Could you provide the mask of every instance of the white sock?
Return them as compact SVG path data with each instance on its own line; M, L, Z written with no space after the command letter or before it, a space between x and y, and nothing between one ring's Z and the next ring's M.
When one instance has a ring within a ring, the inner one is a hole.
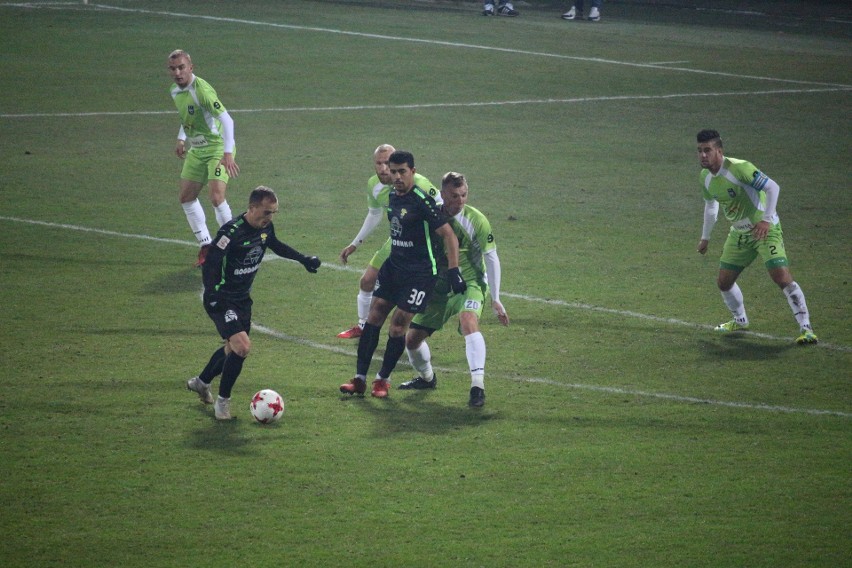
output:
M217 222L220 227L232 219L232 212L228 203L225 199L219 206L214 207L215 214Z
M360 289L357 298L357 306L359 322L362 328L366 321L369 314L372 297L373 296L372 292L366 292Z
M427 343L425 341L415 350L407 349L409 360L414 368L424 380L431 381L435 375L431 363L431 353Z
M727 291L722 291L721 294L726 305L733 316L735 321L740 324L747 325L748 321L744 305L744 297L738 285L735 282L731 289Z
M486 355L486 347L484 338L481 332L476 332L465 337L466 349L466 354L470 369L471 375L471 386L474 387L484 388L484 371Z
M796 320L802 330L807 330L812 331L809 316L809 312L806 303L804 294L798 284L794 281L786 287L783 290Z
M193 200L195 201L181 204L185 213L190 226L199 244L202 245L210 244L212 240L207 226L205 213L198 199Z

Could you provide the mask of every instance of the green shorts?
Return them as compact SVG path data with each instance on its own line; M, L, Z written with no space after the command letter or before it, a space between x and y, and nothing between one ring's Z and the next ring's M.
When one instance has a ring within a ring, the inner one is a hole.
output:
M467 290L462 294L450 294L447 282L441 278L436 285L435 290L427 305L426 310L422 313L416 314L412 321L411 327L435 331L441 329L446 322L463 312L471 312L476 314L478 319L481 318L485 296L487 291L487 286L477 283L467 282Z
M758 255L763 259L765 267L769 270L789 265L784 246L782 230L779 223L772 226L764 239L756 240L752 237L751 232L742 231L731 229L725 242L720 260L720 268L739 272L752 263Z
M391 241L389 237L388 239L381 248L377 251L369 262L369 266L374 267L372 268L380 269L382 265L388 258L390 254L391 248Z
M204 184L211 180L218 180L227 184L229 180L229 176L225 168L221 167L220 162L224 153L223 146L215 146L199 148L192 147L186 154L181 173L181 179L184 179Z

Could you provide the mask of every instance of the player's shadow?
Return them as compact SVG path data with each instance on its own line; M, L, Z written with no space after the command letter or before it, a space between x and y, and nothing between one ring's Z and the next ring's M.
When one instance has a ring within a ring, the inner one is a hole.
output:
M715 360L726 359L738 361L749 360L765 360L774 359L789 350L798 347L791 342L783 343L771 343L745 335L727 335L719 337L715 340L699 340L698 344L701 351L706 358Z
M166 274L147 282L141 289L141 293L148 295L159 295L190 292L195 291L201 292L202 286L202 282L199 269L182 269L169 274Z
M500 418L496 412L487 408L469 408L466 403L466 397L451 405L444 404L433 399L428 392L417 391L404 393L393 393L386 399L373 399L368 394L365 398L355 397L351 399L353 403L359 404L376 419L376 434L385 437L400 434L409 435L413 433L442 435L450 431L480 426Z
M210 420L208 424L190 433L186 441L186 446L192 449L214 451L232 455L243 456L250 455L249 448L251 441L244 436L240 427L240 421L238 417L228 421L219 421L214 417L212 406L203 406L195 404L197 411Z

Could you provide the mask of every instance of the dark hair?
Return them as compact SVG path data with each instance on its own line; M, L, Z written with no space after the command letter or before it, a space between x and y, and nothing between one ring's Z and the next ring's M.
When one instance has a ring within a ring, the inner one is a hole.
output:
M702 143L711 142L715 142L715 145L721 148L723 146L721 138L719 132L715 130L705 129L698 132L697 137L697 142Z
M277 203L278 199L273 189L261 185L254 189L249 196L249 205L260 206L264 201L269 200Z
M410 168L414 169L414 156L410 152L403 150L395 150L390 156L388 160L389 163L398 164L406 164Z

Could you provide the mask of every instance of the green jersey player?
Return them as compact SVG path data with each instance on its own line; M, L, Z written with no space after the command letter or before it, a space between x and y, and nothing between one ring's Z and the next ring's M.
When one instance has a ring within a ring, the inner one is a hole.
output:
M235 161L234 123L212 86L201 78L194 75L191 56L183 50L175 50L168 56L168 69L174 82L169 89L181 119L175 150L176 155L184 161L181 174L179 198L190 226L200 246L197 266L203 265L211 240L204 211L197 198L204 184L208 185L210 197L219 227L230 220L233 215L225 197L226 188L230 177L236 177L239 173L239 167Z
M479 326L485 295L490 291L492 309L503 325L509 325L509 318L499 298L501 267L491 226L485 215L467 203L469 189L465 175L449 171L442 177L441 192L444 201L443 210L450 218L450 224L459 241L459 268L468 288L462 294L451 294L447 281L439 281L424 313L416 314L406 335L406 347L411 364L419 373L418 377L399 386L400 390L436 388L437 381L431 363L431 355L426 339L451 319L458 315L459 330L465 339L466 354L471 376L469 406L480 407L485 403L484 374L486 351L485 341Z
M344 264L348 264L348 259L380 223L385 214L389 201L389 195L392 189L388 161L389 156L396 150L390 144L382 144L375 149L373 156L375 175L371 176L367 183L367 193L368 213L357 236L340 254L339 259ZM357 296L357 310L359 323L350 328L339 333L337 337L347 339L360 337L367 318L379 269L390 253L390 240L388 239L384 244L372 257L359 282L359 292ZM439 192L427 178L417 173L414 176L415 185L433 197L439 205L441 204Z
M781 226L776 210L780 188L778 184L749 162L724 156L722 140L716 130L701 130L697 136L697 150L702 169L700 177L705 202L703 232L697 249L700 254L706 254L711 231L715 224L720 204L725 216L732 224L722 251L717 283L725 303L731 312L733 319L716 327L717 332L727 333L747 329L749 324L741 291L736 281L742 270L760 255L771 278L783 291L800 329L800 334L795 341L800 344L816 344L818 340L812 329L804 294L791 275L785 250Z

